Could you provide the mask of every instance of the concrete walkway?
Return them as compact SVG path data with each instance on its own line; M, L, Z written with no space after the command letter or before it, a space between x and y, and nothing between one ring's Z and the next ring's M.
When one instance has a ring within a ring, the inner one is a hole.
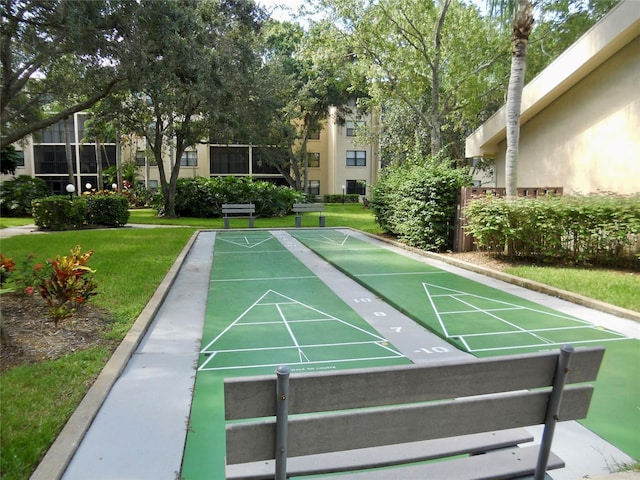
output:
M199 348L216 232L205 231L194 237L185 248L158 290L111 359L34 474L32 480L74 479L171 480L179 478L183 449L187 431L191 397ZM601 439L576 422L564 422L556 430L553 449L569 466L552 472L554 480L577 480L583 478L600 478L621 465L632 463L633 459ZM348 233L460 275L509 292L555 309L602 325L635 338L640 338L640 325L632 321L530 290L449 264L392 246L365 235L344 229ZM295 249L315 272L330 271L332 267L316 257L311 259L299 244ZM0 237L29 232L29 227L0 230ZM627 473L606 477L617 480L640 479L639 473ZM540 429L532 429L533 433L539 442ZM425 331L418 334L432 335Z

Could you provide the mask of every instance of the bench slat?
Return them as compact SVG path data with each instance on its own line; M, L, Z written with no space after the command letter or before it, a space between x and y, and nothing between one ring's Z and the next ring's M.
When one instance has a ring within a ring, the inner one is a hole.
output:
M336 372L306 373L291 375L289 414L327 411L408 403L551 386L559 352L551 351L532 354L445 362L423 365L347 370ZM274 374L270 376L231 378L225 380L225 418L229 420L272 416L276 413L275 384ZM595 381L604 352L602 347L576 349L572 357L567 383Z
M486 395L424 404L383 407L373 411L365 409L337 412L325 415L302 415L289 418L288 441L288 453L290 457L424 440L520 427L544 423L549 395L548 391L523 391L500 395ZM275 432L275 420L253 422L227 425L227 464L270 459L274 458ZM559 415L560 420L574 420L586 417L593 389L590 385L566 387Z
M332 477L326 477L338 480L389 480L390 478L406 480L452 480L494 480L523 478L534 474L537 459L538 447L526 447L492 452L485 454L443 462L403 467L396 470L383 470L363 472ZM551 452L547 469L555 469L565 467L564 461Z
M287 462L287 474L292 477L322 473L331 473L405 464L464 454L477 454L492 450L510 447L533 441L534 437L525 429L519 428L485 433L385 446L290 458ZM229 465L227 465L226 478L236 480L248 478L257 479L273 479L275 472L275 460Z
M306 212L320 212L324 211L324 204L320 203L305 203L301 204L293 204L293 210L295 213Z
M255 213L255 204L223 204L222 207L222 213Z

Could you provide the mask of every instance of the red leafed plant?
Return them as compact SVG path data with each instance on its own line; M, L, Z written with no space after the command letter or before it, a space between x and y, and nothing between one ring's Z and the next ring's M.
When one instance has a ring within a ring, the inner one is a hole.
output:
M93 250L82 254L80 244L70 251L70 255L62 257L58 256L55 260L47 260L46 275L38 275L41 280L37 286L41 296L48 304L50 315L56 326L61 321L73 315L81 304L85 303L92 296L96 295L97 285L93 277L94 271L87 265L93 253ZM34 267L41 269L41 264Z
M15 269L16 265L12 258L7 258L0 252L0 287L2 286L11 274Z

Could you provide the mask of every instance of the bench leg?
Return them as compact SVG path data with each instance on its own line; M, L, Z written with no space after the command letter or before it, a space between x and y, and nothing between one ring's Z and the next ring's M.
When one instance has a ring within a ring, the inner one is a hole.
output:
M320 216L319 219L319 226L321 227L325 227L325 216Z
M225 229L229 229L230 227L229 221L229 217L224 217L224 227Z
M277 375L276 388L276 418L275 473L275 480L287 480L287 475L288 434L288 417L289 395L289 384L290 368L287 366L279 366L276 371Z
M296 228L300 228L301 226L301 217L300 215L296 215L295 220L295 226Z
M250 228L254 228L254 217L250 217L249 220L249 226Z

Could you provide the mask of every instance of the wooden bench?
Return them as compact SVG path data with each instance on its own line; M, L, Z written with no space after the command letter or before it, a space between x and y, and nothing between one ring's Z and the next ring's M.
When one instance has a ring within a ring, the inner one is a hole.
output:
M324 203L297 203L293 205L293 212L296 213L295 222L295 227L300 228L302 224L302 218L301 214L308 212L324 212ZM321 214L319 217L319 227L325 227L325 216Z
M254 224L255 204L222 204L222 212L224 216L224 228L229 230L230 226L230 215L236 217L242 217L249 218L249 228L254 228Z
M476 479L532 477L538 480L545 478L547 469L561 468L565 463L550 451L556 421L586 418L593 390L592 385L571 385L595 380L605 350L599 347L574 350L570 345L558 351L415 365L289 375L288 366L278 367L277 375L226 379L224 383L226 426L227 479L284 479L290 476L353 471L335 478L340 480L413 479ZM545 424L541 445L517 447L532 438L522 427ZM404 465L453 455L466 455L438 462ZM390 470L376 467L403 464Z

